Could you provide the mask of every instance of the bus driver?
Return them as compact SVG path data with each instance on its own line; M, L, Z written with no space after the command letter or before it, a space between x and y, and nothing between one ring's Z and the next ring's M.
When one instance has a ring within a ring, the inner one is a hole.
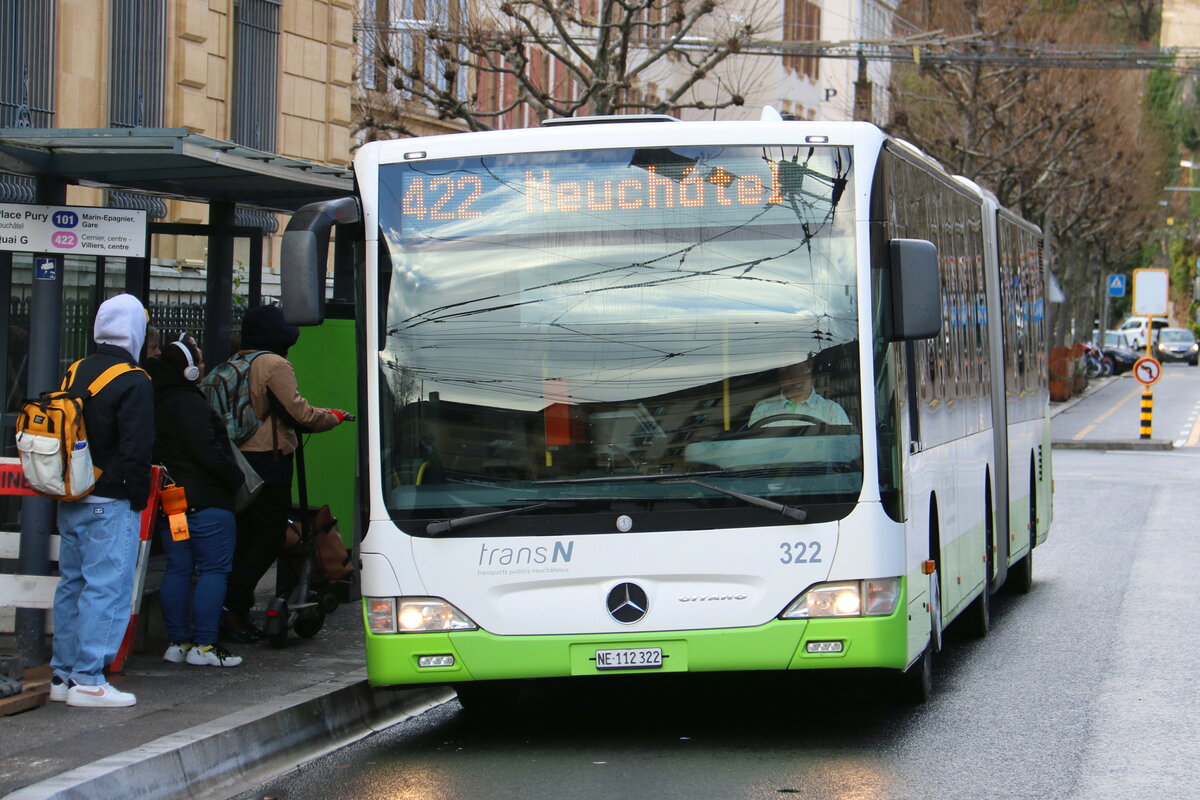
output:
M803 424L803 420L787 420L786 415L803 415L831 425L850 425L849 417L839 404L820 395L813 389L813 359L810 355L806 360L776 369L781 392L773 396L765 398L756 404L751 414L748 425L752 428L758 423L772 417L785 416L777 421L764 422L764 426Z

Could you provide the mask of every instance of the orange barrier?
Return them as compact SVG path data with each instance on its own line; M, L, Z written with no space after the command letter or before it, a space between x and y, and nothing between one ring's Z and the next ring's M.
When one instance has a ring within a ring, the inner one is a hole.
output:
M132 600L131 615L124 638L116 656L109 667L110 672L122 672L125 661L133 645L139 618L151 545L159 504L159 495L162 481L160 466L151 466L151 489L147 504L140 516L139 537L139 549Z
M131 617L117 655L109 666L109 672L120 672L132 647L139 617L152 537L158 510L161 470L153 465L151 472L151 493L146 507L140 515L139 536L139 548L134 578L134 585L131 603ZM46 596L50 586L57 583L57 578L41 576L0 575L0 579L12 581L13 591L0 592L0 597L16 596L4 604L18 607L52 609L52 591ZM0 495L19 496L37 496L25 479L19 461L12 459L0 460ZM41 587L35 596L31 594L22 596L21 591L30 591L29 586ZM19 534L5 533L8 538L19 539ZM56 547L51 558L56 558Z

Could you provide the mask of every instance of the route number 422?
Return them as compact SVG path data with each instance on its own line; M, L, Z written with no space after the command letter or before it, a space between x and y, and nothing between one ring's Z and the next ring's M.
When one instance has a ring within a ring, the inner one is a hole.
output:
M781 551L780 562L785 565L792 564L807 564L822 563L820 558L821 546L819 541L806 542L799 541L794 543L782 542L778 545Z

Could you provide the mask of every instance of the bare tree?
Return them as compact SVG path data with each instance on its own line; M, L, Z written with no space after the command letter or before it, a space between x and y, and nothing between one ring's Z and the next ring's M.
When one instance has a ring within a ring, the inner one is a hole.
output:
M1129 32L1137 43L1151 43L1158 33L1162 15L1163 0L1089 0L1088 5L1093 7L1100 13L1105 15Z
M468 6L464 0L439 14L428 14L423 24L398 27L385 10L388 0L375 0L376 17L360 26L361 47L374 93L365 93L358 128L369 137L413 134L412 113L424 113L469 130L500 128L500 121L518 109L528 109L532 119L614 113L667 113L685 109L716 109L742 105L751 74L734 57L762 30L764 15L756 10L757 0L724 3L720 0L501 0L498 5Z
M1052 336L1055 343L1089 336L1100 297L1100 278L1141 247L1150 233L1163 178L1155 173L1164 155L1165 144L1145 127L1141 97L1146 81L1144 73L983 66L966 55L960 62L903 72L896 77L893 131L942 159L950 171L966 176L993 190L1001 202L1037 222L1048 222L1054 233L1053 267L1068 297ZM1099 40L1108 34L1107 15L1076 10L1067 16L1038 10L1045 7L1017 0L959 7L959 17L944 15L926 24L999 41Z

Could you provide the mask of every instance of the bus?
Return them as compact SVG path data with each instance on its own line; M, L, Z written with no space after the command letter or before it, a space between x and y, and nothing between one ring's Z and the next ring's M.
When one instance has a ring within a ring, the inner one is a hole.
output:
M766 109L762 121L692 122L657 115L554 119L535 129L466 133L368 143L355 156L357 196L307 205L289 223L282 250L284 312L297 325L319 325L324 320L327 255L336 228L335 293L355 315L358 342L360 574L369 681L372 685L453 684L466 708L493 703L513 680L639 674L868 668L891 671L898 695L922 702L931 690L931 662L951 621L980 636L990 627L990 596L1005 584L1027 592L1032 581L1032 550L1046 539L1052 514L1043 234L981 188L868 123L789 121Z

